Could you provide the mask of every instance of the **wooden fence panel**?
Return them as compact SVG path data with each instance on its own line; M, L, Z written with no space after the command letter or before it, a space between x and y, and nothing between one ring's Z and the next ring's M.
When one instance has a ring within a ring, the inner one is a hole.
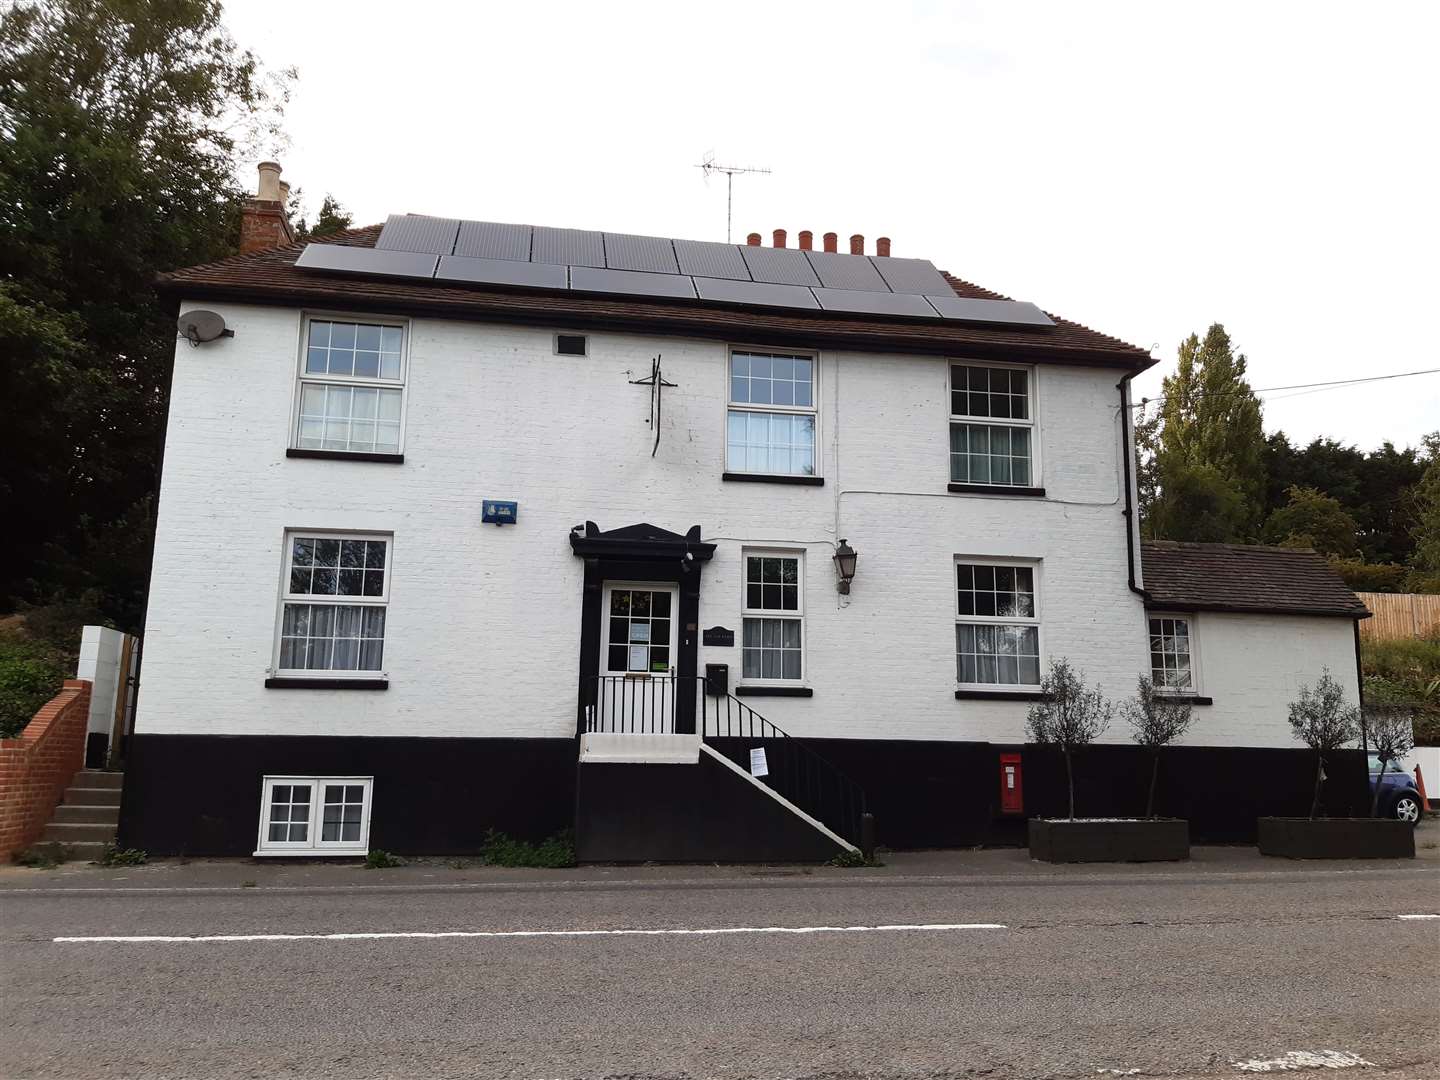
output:
M1372 618L1360 621L1361 638L1370 641L1434 637L1440 634L1440 595L1380 593L1357 593L1373 614Z

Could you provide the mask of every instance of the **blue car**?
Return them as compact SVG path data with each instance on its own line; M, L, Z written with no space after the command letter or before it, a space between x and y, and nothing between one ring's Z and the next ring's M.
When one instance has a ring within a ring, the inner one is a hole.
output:
M1382 779L1379 759L1375 754L1369 754L1370 790L1373 797L1377 781L1380 785L1379 814L1391 818L1417 824L1423 816L1425 807L1413 776L1406 772L1397 770L1395 763L1389 763Z

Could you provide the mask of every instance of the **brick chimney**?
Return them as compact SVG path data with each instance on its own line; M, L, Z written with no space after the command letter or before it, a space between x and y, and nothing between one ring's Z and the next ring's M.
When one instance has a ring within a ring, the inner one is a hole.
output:
M241 230L239 252L243 255L272 249L294 241L294 234L286 213L285 202L289 185L280 180L281 166L274 162L261 162L258 167L258 184L256 196L246 200L242 209Z
M757 232L752 232L747 235L746 246L761 246L762 240L761 235Z
M850 237L850 253L853 255L864 255L864 237L860 234L855 234Z
M773 232L773 246L776 248L786 248L787 233L785 229L775 229Z
M828 232L823 235L824 252L836 253L838 245L838 234L834 232Z
M801 250L807 251L812 250L813 244L813 233L809 230L801 230L798 235L798 245Z
M876 242L876 255L880 257L890 257L891 253L891 240L887 237L879 237Z

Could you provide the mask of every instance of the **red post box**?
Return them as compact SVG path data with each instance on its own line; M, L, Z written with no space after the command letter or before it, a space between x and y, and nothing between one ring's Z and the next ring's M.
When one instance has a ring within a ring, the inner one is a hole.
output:
M1000 811L1005 814L1024 814L1021 753L1001 753L1000 758Z

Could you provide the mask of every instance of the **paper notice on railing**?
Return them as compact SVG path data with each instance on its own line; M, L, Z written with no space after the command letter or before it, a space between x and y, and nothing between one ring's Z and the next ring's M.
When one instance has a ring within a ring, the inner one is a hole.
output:
M750 749L750 772L753 777L762 777L768 775L768 768L765 749L761 747Z

